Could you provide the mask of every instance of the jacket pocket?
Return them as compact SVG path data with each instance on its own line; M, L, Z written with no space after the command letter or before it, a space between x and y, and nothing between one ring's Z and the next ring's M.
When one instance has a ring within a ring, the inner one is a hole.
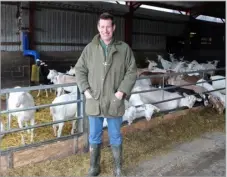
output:
M99 100L95 100L94 98L88 98L90 99L86 99L85 106L85 111L87 115L96 116L100 114L100 111Z
M115 96L115 95L114 93L113 95L110 102L109 110L108 112L110 116L118 117L119 116L123 116L125 110L124 99L120 100Z

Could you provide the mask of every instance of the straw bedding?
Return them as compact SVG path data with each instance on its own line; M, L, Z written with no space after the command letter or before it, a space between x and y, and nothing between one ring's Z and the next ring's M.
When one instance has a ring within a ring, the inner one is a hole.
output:
M167 152L170 147L175 143L189 141L198 136L206 132L218 131L225 132L225 114L220 115L210 108L206 108L197 112L190 112L186 115L181 116L177 119L165 121L157 117L158 125L147 131L139 131L128 134L124 136L124 140L123 147L124 153L123 157L124 161L124 169L134 165L147 158L150 158L158 153L163 153ZM0 175L19 176L81 176L86 175L87 171L89 167L89 154L88 153L84 154L78 154L62 159L44 162L23 167L16 169L12 169L5 172L0 172ZM108 175L112 175L112 156L111 151L109 147L104 147L102 151L101 156L102 175L106 176ZM38 131L35 135L38 136Z

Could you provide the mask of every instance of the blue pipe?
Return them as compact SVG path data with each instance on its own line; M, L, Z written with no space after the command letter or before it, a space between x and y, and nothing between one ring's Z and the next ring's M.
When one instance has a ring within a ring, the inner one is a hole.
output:
M22 35L22 39L23 51L23 55L26 56L33 56L35 61L35 63L40 59L40 55L37 51L33 50L29 50L29 45L28 34L25 32L23 32Z

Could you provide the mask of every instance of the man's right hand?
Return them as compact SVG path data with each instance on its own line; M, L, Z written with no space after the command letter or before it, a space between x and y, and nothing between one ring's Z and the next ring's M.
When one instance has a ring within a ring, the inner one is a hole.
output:
M84 93L84 94L86 98L87 99L91 99L92 97L92 96L89 91L88 88Z

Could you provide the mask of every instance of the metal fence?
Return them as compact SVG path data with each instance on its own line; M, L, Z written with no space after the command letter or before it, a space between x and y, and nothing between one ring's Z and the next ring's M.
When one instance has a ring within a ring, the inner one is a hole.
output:
M85 99L84 95L80 93L79 89L77 89L77 100L58 103L56 104L47 104L30 107L22 109L17 109L9 110L7 106L5 110L1 110L0 115L0 123L2 122L1 117L2 114L7 114L15 112L45 108L47 107L75 103L77 103L77 115L75 118L67 119L63 121L56 121L29 126L24 128L19 128L9 129L11 126L9 120L9 116L7 122L7 130L1 133L1 125L0 128L0 146L2 141L1 135L5 134L5 135L25 130L53 125L54 124L76 120L78 121L77 126L78 132L73 134L39 142L37 142L30 144L23 145L15 147L10 147L6 149L0 149L0 156L9 152L13 152L31 147L36 147L42 145L72 138L78 138L79 136L83 136L84 146L84 151L87 152L89 147L88 138L89 131L88 126L88 121L87 117L85 113ZM209 70L204 70L187 72L177 73L168 73L142 77L137 78L138 80L143 79L148 79L153 78L162 77L163 80L161 88L152 89L143 91L133 92L130 94L135 94L140 93L157 91L158 90L162 90L162 91L180 87L193 85L195 84L187 84L178 86L174 86L164 87L164 78L167 76L175 76L185 74L198 73L202 73L203 79L206 72L213 71L213 69ZM6 95L6 107L7 105L7 101L9 97L9 93L15 92L26 91L32 91L41 89L41 90L53 88L72 86L76 86L76 83L71 83L67 84L45 85L39 86L35 86L19 88L1 89L0 95ZM157 104L166 102L183 98L185 97L184 96L171 99L166 100L162 98L162 101L154 102L149 104ZM225 89L225 85L223 88L211 90L212 91L201 92L204 93L208 93L220 90ZM214 70L217 71L225 71L225 68L219 68ZM169 112L174 110L167 110L169 111L163 111L163 113ZM222 79L217 79L215 80L209 80L211 81L224 80ZM204 83L208 80L204 81L198 83ZM199 94L198 92L193 95ZM183 108L177 108L176 110Z
M6 108L5 110L1 110L0 115L4 114L8 114L7 125L7 130L3 132L2 133L0 128L0 145L1 143L1 136L13 133L30 129L48 126L59 123L77 120L78 121L77 126L79 132L75 133L72 135L63 136L53 139L40 142L36 143L29 144L16 147L12 147L5 149L4 150L0 149L0 153L3 154L8 152L15 151L23 149L30 147L36 147L45 144L52 143L58 141L80 136L85 136L85 141L86 143L87 136L86 132L88 131L87 126L86 119L86 115L84 115L84 97L85 96L80 93L79 89L77 89L77 100L69 101L53 104L46 104L35 106L19 109L13 109L9 110L7 101L10 93L17 92L40 90L57 88L61 87L74 86L77 84L75 83L71 83L67 84L58 84L37 86L25 87L18 88L2 89L1 92L1 96L6 94ZM55 106L67 104L71 104L72 103L77 103L77 116L75 117L70 119L66 119L62 121L55 121L26 127L22 128L9 129L9 127L11 127L9 119L9 113L19 112L22 111L38 109ZM84 148L86 152L87 151L88 145L87 143ZM0 118L0 122L2 122L1 117Z

